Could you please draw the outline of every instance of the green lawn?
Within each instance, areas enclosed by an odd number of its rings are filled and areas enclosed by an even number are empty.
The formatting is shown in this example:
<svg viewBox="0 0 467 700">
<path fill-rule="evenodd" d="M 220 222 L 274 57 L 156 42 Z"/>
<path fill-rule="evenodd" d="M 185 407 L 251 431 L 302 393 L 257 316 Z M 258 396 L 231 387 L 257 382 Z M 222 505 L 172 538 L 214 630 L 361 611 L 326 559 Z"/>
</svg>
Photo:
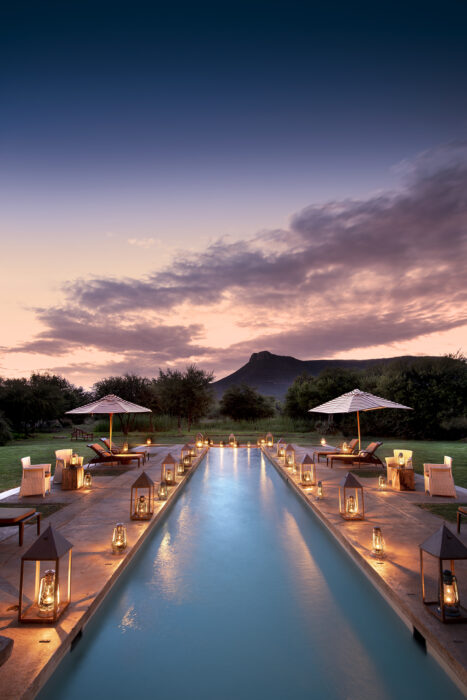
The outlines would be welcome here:
<svg viewBox="0 0 467 700">
<path fill-rule="evenodd" d="M 442 504 L 420 504 L 419 507 L 432 513 L 447 521 L 456 522 L 457 518 L 457 510 L 460 505 L 466 507 L 467 503 L 462 503 L 454 502 L 456 503 Z M 467 527 L 467 525 L 463 519 L 464 527 Z M 461 524 L 461 530 L 462 528 L 462 522 Z"/>
<path fill-rule="evenodd" d="M 20 458 L 29 455 L 32 463 L 51 463 L 53 472 L 55 464 L 55 450 L 67 448 L 72 448 L 86 460 L 94 455 L 86 446 L 86 441 L 72 441 L 68 438 L 55 438 L 51 435 L 41 434 L 26 440 L 17 440 L 0 448 L 0 491 L 19 485 L 21 478 L 21 467 Z M 414 453 L 414 469 L 422 474 L 424 462 L 442 463 L 445 454 L 453 457 L 453 473 L 457 485 L 467 487 L 467 442 L 416 441 L 366 437 L 362 439 L 362 447 L 373 439 L 378 439 L 384 442 L 378 453 L 384 463 L 384 457 L 392 455 L 393 449 L 411 449 Z M 210 426 L 209 434 L 217 443 L 220 439 L 227 441 L 229 433 L 233 431 L 242 444 L 250 441 L 255 444 L 260 432 L 255 432 L 253 428 L 246 429 L 244 425 L 240 426 L 223 424 L 222 428 Z M 151 437 L 159 443 L 174 444 L 193 440 L 198 430 L 194 430 L 189 434 L 185 432 L 181 434 L 174 430 L 166 432 L 159 432 Z M 318 444 L 320 436 L 309 432 L 285 432 L 281 434 L 273 434 L 276 441 L 280 436 L 287 441 L 301 445 Z M 144 443 L 148 433 L 132 433 L 129 437 L 130 446 Z M 330 445 L 342 442 L 342 437 L 329 438 Z M 115 440 L 120 442 L 124 439 L 120 433 L 115 433 Z M 267 430 L 267 425 L 261 425 L 263 436 Z"/>
</svg>

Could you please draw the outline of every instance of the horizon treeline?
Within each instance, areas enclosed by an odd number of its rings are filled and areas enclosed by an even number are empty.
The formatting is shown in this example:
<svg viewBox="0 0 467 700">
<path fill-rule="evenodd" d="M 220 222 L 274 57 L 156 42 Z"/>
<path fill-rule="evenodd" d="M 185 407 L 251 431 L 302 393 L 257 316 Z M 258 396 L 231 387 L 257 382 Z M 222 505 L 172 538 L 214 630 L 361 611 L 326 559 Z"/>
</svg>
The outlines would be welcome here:
<svg viewBox="0 0 467 700">
<path fill-rule="evenodd" d="M 159 370 L 159 376 L 153 379 L 132 374 L 104 378 L 94 384 L 89 392 L 58 375 L 33 373 L 29 379 L 0 379 L 0 444 L 6 444 L 15 434 L 30 435 L 36 431 L 53 431 L 83 420 L 83 416 L 65 416 L 67 411 L 112 393 L 152 410 L 147 419 L 150 432 L 154 430 L 152 416 L 169 416 L 175 419 L 180 431 L 184 421 L 188 430 L 204 418 L 217 418 L 225 416 L 235 421 L 282 416 L 292 419 L 300 430 L 316 430 L 326 434 L 341 432 L 345 435 L 354 435 L 356 417 L 352 414 L 328 415 L 309 413 L 309 409 L 353 389 L 358 388 L 411 407 L 412 411 L 387 409 L 365 413 L 364 431 L 368 435 L 420 439 L 462 439 L 467 437 L 467 360 L 461 353 L 444 357 L 400 359 L 361 370 L 326 369 L 317 376 L 303 374 L 297 377 L 289 388 L 282 404 L 272 397 L 264 397 L 251 386 L 229 387 L 220 403 L 215 400 L 212 386 L 213 374 L 191 365 L 184 370 Z M 141 423 L 135 414 L 116 415 L 125 434 L 141 427 Z"/>
</svg>

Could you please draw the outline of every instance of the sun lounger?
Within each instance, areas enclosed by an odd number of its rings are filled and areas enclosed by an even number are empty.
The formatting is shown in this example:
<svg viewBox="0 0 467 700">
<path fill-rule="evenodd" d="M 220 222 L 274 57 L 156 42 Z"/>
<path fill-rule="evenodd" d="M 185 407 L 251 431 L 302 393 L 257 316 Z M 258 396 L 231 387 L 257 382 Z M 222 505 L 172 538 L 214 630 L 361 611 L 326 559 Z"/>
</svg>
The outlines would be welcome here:
<svg viewBox="0 0 467 700">
<path fill-rule="evenodd" d="M 382 466 L 382 463 L 380 459 L 375 453 L 378 448 L 384 443 L 381 442 L 371 442 L 365 449 L 354 455 L 339 454 L 329 455 L 327 458 L 327 466 L 333 467 L 333 461 L 340 461 L 349 464 L 354 463 L 360 465 L 373 465 Z"/>
<path fill-rule="evenodd" d="M 140 467 L 141 455 L 130 453 L 114 454 L 108 450 L 105 450 L 99 443 L 93 443 L 93 444 L 86 445 L 96 453 L 96 457 L 90 460 L 89 464 L 116 462 L 123 465 L 128 464 L 134 461 L 138 461 L 138 467 Z"/>
<path fill-rule="evenodd" d="M 345 454 L 349 454 L 349 455 L 354 453 L 357 447 L 358 443 L 358 439 L 352 439 L 348 444 L 347 451 L 343 453 L 342 446 L 333 450 L 314 451 L 314 455 L 317 456 L 317 460 L 319 463 L 321 456 L 327 457 L 326 458 L 330 455 Z"/>
<path fill-rule="evenodd" d="M 117 445 L 112 441 L 112 447 L 110 450 L 110 442 L 108 438 L 101 437 L 100 439 L 108 450 L 112 452 L 113 455 L 122 454 L 126 454 L 124 451 L 123 446 Z M 141 456 L 143 460 L 143 465 L 148 457 L 148 452 L 139 450 L 140 451 L 131 451 L 130 454 L 137 455 Z"/>
</svg>

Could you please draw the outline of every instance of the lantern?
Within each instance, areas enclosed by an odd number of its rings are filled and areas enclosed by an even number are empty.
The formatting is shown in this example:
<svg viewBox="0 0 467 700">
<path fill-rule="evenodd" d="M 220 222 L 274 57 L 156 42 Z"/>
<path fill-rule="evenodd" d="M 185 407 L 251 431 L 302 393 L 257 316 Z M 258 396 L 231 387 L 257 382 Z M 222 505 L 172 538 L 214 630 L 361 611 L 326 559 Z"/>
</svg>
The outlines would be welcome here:
<svg viewBox="0 0 467 700">
<path fill-rule="evenodd" d="M 71 455 L 70 462 L 70 467 L 77 467 L 79 464 L 79 458 L 78 454 L 74 453 Z"/>
<path fill-rule="evenodd" d="M 310 487 L 316 485 L 316 477 L 315 466 L 314 462 L 307 453 L 300 465 L 300 480 L 302 485 Z"/>
<path fill-rule="evenodd" d="M 83 483 L 85 488 L 91 488 L 92 484 L 92 475 L 90 470 L 89 469 L 85 471 Z"/>
<path fill-rule="evenodd" d="M 342 453 L 347 454 L 349 453 L 350 449 L 348 443 L 344 441 L 342 445 Z"/>
<path fill-rule="evenodd" d="M 377 558 L 382 559 L 384 556 L 384 540 L 382 534 L 381 527 L 374 527 L 372 537 L 372 554 Z"/>
<path fill-rule="evenodd" d="M 247 447 L 250 448 L 251 448 L 251 443 L 249 440 L 247 443 Z"/>
<path fill-rule="evenodd" d="M 194 446 L 190 445 L 190 456 L 192 459 L 196 456 L 196 452 Z"/>
<path fill-rule="evenodd" d="M 403 453 L 401 451 L 398 456 L 398 463 L 399 467 L 405 467 L 405 458 Z"/>
<path fill-rule="evenodd" d="M 170 453 L 165 457 L 162 463 L 161 470 L 161 480 L 166 482 L 167 486 L 171 486 L 176 484 L 176 479 L 175 472 L 177 463 Z"/>
<path fill-rule="evenodd" d="M 117 523 L 113 529 L 112 542 L 112 552 L 115 554 L 119 554 L 123 552 L 127 545 L 126 529 L 123 523 Z"/>
<path fill-rule="evenodd" d="M 143 471 L 133 484 L 131 488 L 130 513 L 131 520 L 150 520 L 154 512 L 154 483 L 150 477 Z"/>
<path fill-rule="evenodd" d="M 320 441 L 321 445 L 324 446 L 326 445 L 326 440 L 323 436 Z"/>
<path fill-rule="evenodd" d="M 46 622 L 55 623 L 69 605 L 71 598 L 71 553 L 72 545 L 60 533 L 49 526 L 47 529 L 21 558 L 20 586 L 19 593 L 18 621 L 26 623 L 42 623 Z M 26 603 L 25 598 L 32 602 Z"/>
<path fill-rule="evenodd" d="M 295 473 L 295 451 L 294 447 L 290 444 L 284 449 L 285 466 L 290 469 Z"/>
<path fill-rule="evenodd" d="M 235 436 L 232 432 L 229 436 L 228 441 L 230 447 L 232 447 L 234 446 L 236 441 Z"/>
<path fill-rule="evenodd" d="M 184 462 L 181 458 L 177 464 L 176 472 L 178 476 L 183 476 L 185 472 Z"/>
<path fill-rule="evenodd" d="M 422 588 L 422 598 L 423 602 L 431 613 L 444 623 L 456 623 L 467 622 L 467 610 L 460 603 L 459 592 L 454 564 L 455 560 L 467 560 L 467 547 L 443 524 L 439 530 L 432 535 L 420 545 L 420 561 Z M 438 585 L 437 600 L 427 600 L 424 569 L 423 553 L 427 553 L 438 560 Z M 445 560 L 450 562 L 449 569 L 444 565 Z"/>
<path fill-rule="evenodd" d="M 266 436 L 266 444 L 268 448 L 272 448 L 274 443 L 272 433 L 268 432 Z"/>
<path fill-rule="evenodd" d="M 149 446 L 151 445 L 151 439 L 149 436 L 146 440 L 146 445 Z"/>
<path fill-rule="evenodd" d="M 209 442 L 209 438 L 205 438 L 204 441 L 204 446 L 209 446 L 210 440 Z"/>
<path fill-rule="evenodd" d="M 386 488 L 386 478 L 384 475 L 380 475 L 378 479 L 378 487 L 380 491 L 384 491 Z"/>
<path fill-rule="evenodd" d="M 191 452 L 191 448 L 189 444 L 186 444 L 182 447 L 181 452 L 181 460 L 183 463 L 183 472 L 181 473 L 184 473 L 185 469 L 187 469 L 191 467 L 192 459 Z"/>
<path fill-rule="evenodd" d="M 339 510 L 341 517 L 347 520 L 364 520 L 364 504 L 363 487 L 353 474 L 349 473 L 341 481 L 339 485 Z"/>
<path fill-rule="evenodd" d="M 266 442 L 265 438 L 261 438 L 260 440 L 260 444 L 263 448 L 265 446 Z"/>
<path fill-rule="evenodd" d="M 123 445 L 123 451 L 124 453 L 128 452 L 129 448 L 128 442 L 124 442 Z"/>
<path fill-rule="evenodd" d="M 285 445 L 281 444 L 279 448 L 278 449 L 278 455 L 279 459 L 285 459 Z"/>
<path fill-rule="evenodd" d="M 167 500 L 168 496 L 168 490 L 167 485 L 165 481 L 161 481 L 159 485 L 158 494 L 158 499 L 161 500 Z"/>
<path fill-rule="evenodd" d="M 221 440 L 220 439 L 219 445 L 220 447 L 224 447 L 224 442 Z"/>
<path fill-rule="evenodd" d="M 282 438 L 280 438 L 276 444 L 276 455 L 277 457 L 281 456 L 279 454 L 281 447 L 284 447 L 285 449 L 285 445 L 284 442 Z"/>
<path fill-rule="evenodd" d="M 318 500 L 322 500 L 324 496 L 322 481 L 318 481 L 317 488 L 317 498 Z"/>
</svg>

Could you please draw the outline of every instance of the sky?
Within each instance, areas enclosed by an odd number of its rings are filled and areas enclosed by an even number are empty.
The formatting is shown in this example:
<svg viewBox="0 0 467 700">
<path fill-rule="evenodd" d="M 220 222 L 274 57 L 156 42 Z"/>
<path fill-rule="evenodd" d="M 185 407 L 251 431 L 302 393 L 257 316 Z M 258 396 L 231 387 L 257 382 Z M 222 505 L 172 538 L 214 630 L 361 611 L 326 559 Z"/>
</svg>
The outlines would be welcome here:
<svg viewBox="0 0 467 700">
<path fill-rule="evenodd" d="M 0 377 L 28 376 L 32 371 L 55 372 L 87 387 L 101 377 L 130 372 L 156 377 L 160 368 L 198 365 L 220 378 L 246 363 L 251 353 L 266 350 L 303 359 L 391 357 L 401 355 L 445 354 L 467 349 L 467 1 L 318 3 L 287 1 L 186 2 L 18 1 L 0 6 L 0 213 L 2 264 L 0 279 Z"/>
</svg>

